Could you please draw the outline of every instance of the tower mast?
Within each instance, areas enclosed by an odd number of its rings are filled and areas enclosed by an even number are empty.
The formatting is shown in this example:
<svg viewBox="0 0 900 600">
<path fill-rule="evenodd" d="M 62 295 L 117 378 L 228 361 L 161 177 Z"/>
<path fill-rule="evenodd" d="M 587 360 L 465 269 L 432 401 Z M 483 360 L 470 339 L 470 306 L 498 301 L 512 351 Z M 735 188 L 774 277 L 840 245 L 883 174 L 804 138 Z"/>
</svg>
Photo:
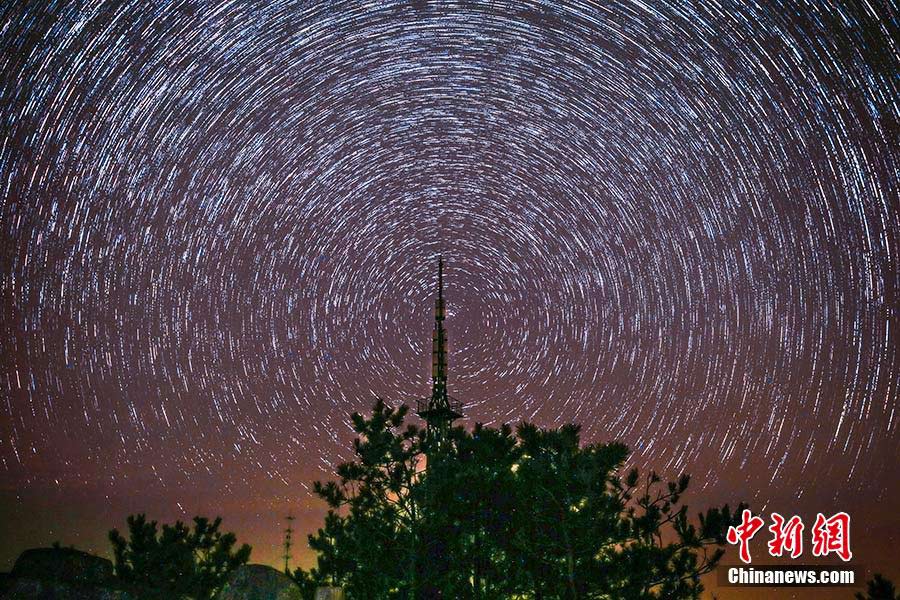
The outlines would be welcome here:
<svg viewBox="0 0 900 600">
<path fill-rule="evenodd" d="M 444 324 L 446 310 L 443 292 L 443 260 L 441 255 L 438 262 L 438 276 L 437 293 L 435 301 L 435 321 L 432 337 L 432 392 L 430 397 L 418 403 L 418 414 L 426 423 L 428 436 L 437 442 L 438 448 L 447 436 L 453 421 L 463 417 L 461 404 L 449 396 L 447 387 L 448 367 L 447 334 Z"/>
<path fill-rule="evenodd" d="M 287 522 L 287 527 L 284 532 L 284 552 L 283 556 L 284 562 L 284 571 L 286 575 L 290 575 L 289 566 L 289 562 L 292 557 L 291 553 L 292 541 L 292 536 L 293 532 L 292 523 L 295 518 L 289 513 L 286 518 Z"/>
</svg>

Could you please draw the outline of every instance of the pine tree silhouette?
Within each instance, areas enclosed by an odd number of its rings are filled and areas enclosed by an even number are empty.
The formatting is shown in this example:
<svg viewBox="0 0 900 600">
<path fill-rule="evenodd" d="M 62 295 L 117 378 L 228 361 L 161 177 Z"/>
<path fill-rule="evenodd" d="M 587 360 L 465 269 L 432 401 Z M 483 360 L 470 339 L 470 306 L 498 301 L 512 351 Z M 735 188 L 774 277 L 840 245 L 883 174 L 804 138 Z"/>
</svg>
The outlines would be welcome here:
<svg viewBox="0 0 900 600">
<path fill-rule="evenodd" d="M 203 517 L 194 517 L 192 529 L 179 520 L 173 525 L 163 525 L 160 532 L 155 521 L 148 521 L 143 513 L 127 517 L 128 531 L 127 539 L 115 528 L 108 533 L 113 547 L 116 574 L 123 583 L 140 590 L 140 596 L 147 598 L 171 598 L 185 595 L 202 600 L 209 599 L 224 583 L 231 571 L 249 560 L 251 546 L 244 544 L 235 550 L 236 538 L 234 533 L 220 532 L 221 517 L 212 521 Z"/>
<path fill-rule="evenodd" d="M 900 596 L 897 595 L 895 587 L 891 581 L 876 573 L 873 578 L 867 582 L 867 594 L 857 593 L 855 596 L 857 600 L 900 600 Z"/>
<path fill-rule="evenodd" d="M 471 432 L 455 426 L 441 442 L 443 458 L 433 462 L 434 449 L 425 430 L 406 422 L 407 407 L 393 408 L 378 400 L 369 419 L 353 414 L 355 459 L 338 467 L 336 481 L 317 482 L 313 489 L 330 507 L 323 527 L 309 537 L 310 546 L 318 555 L 318 569 L 295 572 L 298 583 L 343 586 L 350 598 L 579 598 L 605 596 L 625 599 L 670 598 L 698 598 L 701 592 L 700 576 L 711 571 L 722 557 L 727 527 L 738 522 L 743 505 L 733 512 L 726 506 L 705 511 L 694 525 L 680 499 L 690 484 L 687 475 L 666 484 L 654 472 L 642 477 L 635 469 L 620 477 L 619 472 L 629 453 L 622 443 L 581 445 L 579 427 L 572 425 L 550 430 L 523 423 L 516 429 L 475 426 Z"/>
</svg>

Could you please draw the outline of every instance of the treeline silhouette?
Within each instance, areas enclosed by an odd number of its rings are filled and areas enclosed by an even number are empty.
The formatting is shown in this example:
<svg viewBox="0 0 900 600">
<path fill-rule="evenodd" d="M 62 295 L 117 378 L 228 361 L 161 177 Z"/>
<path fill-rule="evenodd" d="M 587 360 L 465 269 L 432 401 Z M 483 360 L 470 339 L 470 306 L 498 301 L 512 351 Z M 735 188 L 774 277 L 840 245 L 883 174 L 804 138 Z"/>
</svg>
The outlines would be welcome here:
<svg viewBox="0 0 900 600">
<path fill-rule="evenodd" d="M 60 587 L 36 587 L 22 578 L 71 581 L 82 594 L 85 582 L 95 582 L 103 590 L 123 590 L 132 598 L 154 600 L 177 598 L 315 598 L 320 587 L 342 588 L 343 597 L 352 600 L 510 599 L 563 600 L 613 598 L 622 600 L 697 599 L 703 590 L 700 578 L 716 566 L 723 555 L 728 526 L 737 524 L 744 505 L 709 508 L 692 519 L 682 498 L 690 483 L 686 475 L 665 483 L 656 473 L 622 472 L 630 451 L 620 443 L 582 445 L 576 424 L 546 430 L 527 423 L 517 426 L 453 428 L 439 436 L 407 421 L 408 407 L 391 408 L 378 399 L 369 418 L 354 413 L 354 459 L 338 466 L 335 480 L 315 483 L 314 491 L 329 507 L 323 526 L 307 537 L 318 566 L 287 573 L 296 584 L 269 567 L 247 565 L 252 549 L 221 529 L 221 518 L 195 517 L 192 524 L 159 525 L 142 514 L 128 516 L 125 535 L 114 529 L 109 532 L 114 562 L 61 546 L 24 551 L 8 578 L 0 580 L 0 599 L 11 597 L 52 597 Z M 857 600 L 900 600 L 893 583 L 877 573 Z"/>
<path fill-rule="evenodd" d="M 353 414 L 355 459 L 337 467 L 337 481 L 317 482 L 313 490 L 330 507 L 323 527 L 309 537 L 309 545 L 317 554 L 317 566 L 309 571 L 297 569 L 293 575 L 309 599 L 317 586 L 340 586 L 349 598 L 459 599 L 504 598 L 567 599 L 597 598 L 642 599 L 656 598 L 679 599 L 698 598 L 703 588 L 700 578 L 716 566 L 723 554 L 727 527 L 737 523 L 744 504 L 732 511 L 727 505 L 706 510 L 693 522 L 681 499 L 689 484 L 688 476 L 664 483 L 656 473 L 621 472 L 630 451 L 620 443 L 581 445 L 578 425 L 545 430 L 530 424 L 494 428 L 477 425 L 470 431 L 455 426 L 443 440 L 406 421 L 408 407 L 392 408 L 378 399 L 370 418 Z"/>
<path fill-rule="evenodd" d="M 143 513 L 127 517 L 128 537 L 123 536 L 116 528 L 108 533 L 113 548 L 115 572 L 123 588 L 129 590 L 138 597 L 152 600 L 178 598 L 185 596 L 199 600 L 208 600 L 222 587 L 231 571 L 250 560 L 251 547 L 245 543 L 236 549 L 236 535 L 220 531 L 221 517 L 211 520 L 199 516 L 194 518 L 192 528 L 178 520 L 174 525 L 164 524 L 160 531 L 156 521 L 148 521 Z"/>
</svg>

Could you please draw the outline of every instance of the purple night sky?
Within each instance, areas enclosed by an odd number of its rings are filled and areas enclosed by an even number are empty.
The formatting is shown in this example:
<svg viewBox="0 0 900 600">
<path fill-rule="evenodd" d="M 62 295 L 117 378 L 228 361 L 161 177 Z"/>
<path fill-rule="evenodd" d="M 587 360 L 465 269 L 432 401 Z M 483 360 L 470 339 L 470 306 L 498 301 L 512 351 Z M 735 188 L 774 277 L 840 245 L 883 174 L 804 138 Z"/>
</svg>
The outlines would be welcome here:
<svg viewBox="0 0 900 600">
<path fill-rule="evenodd" d="M 467 422 L 583 423 L 586 441 L 620 439 L 634 449 L 633 463 L 669 474 L 692 473 L 691 508 L 745 499 L 755 510 L 813 517 L 845 510 L 853 517 L 853 563 L 897 577 L 900 483 L 900 301 L 900 189 L 900 16 L 890 2 L 504 2 L 86 1 L 12 1 L 0 9 L 2 126 L 0 161 L 0 571 L 8 570 L 20 550 L 56 541 L 107 554 L 106 531 L 137 511 L 166 522 L 216 514 L 254 549 L 253 561 L 276 563 L 285 514 L 293 511 L 300 538 L 320 523 L 325 508 L 309 489 L 350 454 L 350 412 L 367 409 L 377 394 L 398 405 L 426 395 L 436 256 L 445 255 L 451 393 L 467 403 Z M 313 557 L 297 549 L 295 562 L 308 566 Z"/>
</svg>

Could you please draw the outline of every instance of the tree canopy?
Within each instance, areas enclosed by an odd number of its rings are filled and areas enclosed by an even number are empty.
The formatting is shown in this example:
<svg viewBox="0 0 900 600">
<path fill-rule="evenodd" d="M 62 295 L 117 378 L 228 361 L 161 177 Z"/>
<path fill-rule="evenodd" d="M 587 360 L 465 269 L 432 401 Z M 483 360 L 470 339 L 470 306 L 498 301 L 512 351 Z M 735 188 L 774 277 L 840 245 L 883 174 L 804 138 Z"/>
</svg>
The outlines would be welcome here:
<svg viewBox="0 0 900 600">
<path fill-rule="evenodd" d="M 877 572 L 872 579 L 867 582 L 866 594 L 860 593 L 855 594 L 856 600 L 896 600 L 900 599 L 896 592 L 896 588 L 892 582 Z"/>
<path fill-rule="evenodd" d="M 723 554 L 727 527 L 736 523 L 744 505 L 709 509 L 692 522 L 681 499 L 690 481 L 686 475 L 665 484 L 654 472 L 642 476 L 634 469 L 620 475 L 630 451 L 620 443 L 582 445 L 577 424 L 547 430 L 531 425 L 450 429 L 448 443 L 437 444 L 424 429 L 406 422 L 408 407 L 391 408 L 379 399 L 369 418 L 353 414 L 355 459 L 338 467 L 336 480 L 316 483 L 314 490 L 330 507 L 323 527 L 309 537 L 309 545 L 318 555 L 318 566 L 309 572 L 298 570 L 294 577 L 310 590 L 313 584 L 343 586 L 349 598 L 471 598 L 600 599 L 698 598 L 702 588 L 699 577 L 713 569 Z"/>
<path fill-rule="evenodd" d="M 209 599 L 222 586 L 231 571 L 249 560 L 251 546 L 244 544 L 235 550 L 236 538 L 234 533 L 220 531 L 221 517 L 212 521 L 203 517 L 194 517 L 192 528 L 179 521 L 172 525 L 164 524 L 160 532 L 156 521 L 147 521 L 145 514 L 128 516 L 128 539 L 121 535 L 117 529 L 111 530 L 108 535 L 113 547 L 116 574 L 122 582 L 137 589 L 141 597 L 175 598 L 186 596 L 200 600 Z"/>
</svg>

